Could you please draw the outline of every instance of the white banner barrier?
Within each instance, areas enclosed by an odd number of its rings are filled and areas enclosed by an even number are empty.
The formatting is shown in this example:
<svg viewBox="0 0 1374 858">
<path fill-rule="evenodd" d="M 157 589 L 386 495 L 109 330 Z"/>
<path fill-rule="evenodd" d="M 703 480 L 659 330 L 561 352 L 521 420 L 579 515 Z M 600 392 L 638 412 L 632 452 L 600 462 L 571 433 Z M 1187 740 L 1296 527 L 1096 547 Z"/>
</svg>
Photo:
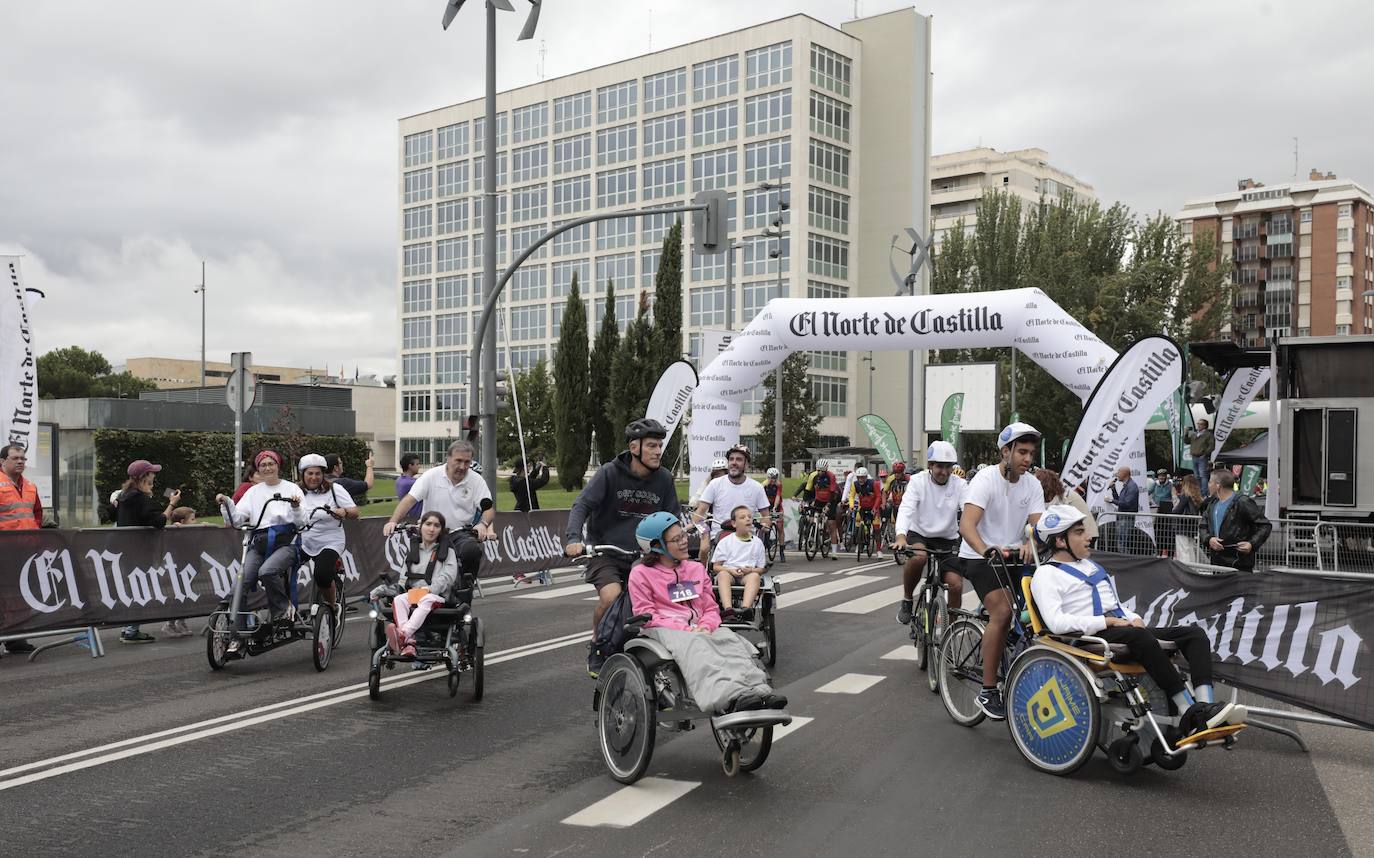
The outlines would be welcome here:
<svg viewBox="0 0 1374 858">
<path fill-rule="evenodd" d="M 1221 398 L 1218 402 L 1214 432 L 1215 445 L 1214 449 L 1217 454 L 1221 452 L 1227 439 L 1245 414 L 1258 393 L 1270 380 L 1271 371 L 1269 367 L 1243 367 L 1234 370 L 1228 380 Z M 1271 393 L 1270 400 L 1275 399 Z"/>
<path fill-rule="evenodd" d="M 839 299 L 773 299 L 702 373 L 693 400 L 693 421 L 688 434 L 694 493 L 709 474 L 709 463 L 739 441 L 741 401 L 790 353 L 800 350 L 904 350 L 978 347 L 1015 347 L 1085 401 L 1118 354 L 1036 288 L 993 292 Z M 1126 461 L 1135 472 L 1144 473 L 1143 427 L 1131 441 Z"/>
<path fill-rule="evenodd" d="M 32 329 L 20 265 L 20 257 L 3 255 L 0 260 L 4 273 L 3 296 L 0 300 L 0 446 L 13 443 L 21 444 L 28 450 L 35 450 L 38 398 L 36 364 L 32 339 Z"/>
</svg>

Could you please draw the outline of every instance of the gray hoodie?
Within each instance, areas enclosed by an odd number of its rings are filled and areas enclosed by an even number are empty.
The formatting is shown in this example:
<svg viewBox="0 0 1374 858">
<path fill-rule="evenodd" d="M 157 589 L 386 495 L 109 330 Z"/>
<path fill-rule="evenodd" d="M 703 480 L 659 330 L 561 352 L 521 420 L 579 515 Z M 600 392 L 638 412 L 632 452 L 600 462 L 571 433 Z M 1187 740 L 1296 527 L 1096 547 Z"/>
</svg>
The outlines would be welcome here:
<svg viewBox="0 0 1374 858">
<path fill-rule="evenodd" d="M 630 551 L 638 551 L 635 529 L 641 519 L 655 512 L 667 511 L 680 516 L 681 510 L 673 478 L 667 469 L 660 468 L 644 479 L 637 478 L 630 468 L 631 454 L 627 450 L 611 461 L 602 465 L 576 499 L 569 515 L 565 539 L 566 543 L 609 544 Z M 584 523 L 587 533 L 583 535 Z"/>
</svg>

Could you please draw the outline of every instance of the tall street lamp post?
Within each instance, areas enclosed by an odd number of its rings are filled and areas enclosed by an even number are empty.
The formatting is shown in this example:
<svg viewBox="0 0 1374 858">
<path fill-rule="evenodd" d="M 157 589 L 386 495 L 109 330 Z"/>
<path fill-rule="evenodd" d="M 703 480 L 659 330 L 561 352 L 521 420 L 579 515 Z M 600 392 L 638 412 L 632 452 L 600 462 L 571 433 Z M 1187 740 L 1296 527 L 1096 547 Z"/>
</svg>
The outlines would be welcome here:
<svg viewBox="0 0 1374 858">
<path fill-rule="evenodd" d="M 200 389 L 204 389 L 206 385 L 206 295 L 205 269 L 205 261 L 202 260 L 202 276 L 201 283 L 193 291 L 200 294 L 202 307 L 201 332 Z M 197 402 L 199 400 L 201 393 L 197 393 Z"/>
<path fill-rule="evenodd" d="M 766 191 L 774 190 L 778 192 L 777 208 L 770 229 L 763 230 L 762 235 L 776 239 L 775 247 L 770 253 L 770 258 L 776 260 L 778 277 L 778 298 L 787 298 L 787 289 L 783 274 L 783 243 L 785 236 L 783 226 L 785 214 L 790 208 L 790 200 L 786 197 L 780 169 L 775 168 L 774 182 L 761 182 L 758 187 Z M 775 372 L 774 411 L 774 463 L 781 473 L 783 469 L 783 400 L 784 362 L 780 362 Z"/>
</svg>

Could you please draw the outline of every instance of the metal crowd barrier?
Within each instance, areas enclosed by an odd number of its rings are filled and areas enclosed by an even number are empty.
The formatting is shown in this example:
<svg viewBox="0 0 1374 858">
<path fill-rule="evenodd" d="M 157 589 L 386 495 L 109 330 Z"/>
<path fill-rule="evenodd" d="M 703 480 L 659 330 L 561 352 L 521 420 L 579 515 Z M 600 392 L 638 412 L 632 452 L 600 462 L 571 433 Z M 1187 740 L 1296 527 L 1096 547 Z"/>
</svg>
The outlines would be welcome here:
<svg viewBox="0 0 1374 858">
<path fill-rule="evenodd" d="M 1315 518 L 1289 517 L 1272 520 L 1273 532 L 1257 551 L 1255 569 L 1318 577 L 1374 581 L 1374 524 L 1322 521 Z M 1150 512 L 1120 514 L 1108 511 L 1097 516 L 1100 533 L 1097 546 L 1100 550 L 1143 556 L 1169 556 L 1201 571 L 1230 570 L 1211 564 L 1207 548 L 1201 537 L 1199 516 L 1166 515 Z M 1130 531 L 1121 534 L 1122 518 L 1130 524 Z"/>
<path fill-rule="evenodd" d="M 36 646 L 34 650 L 27 654 L 27 660 L 31 662 L 42 652 L 66 645 L 80 645 L 88 648 L 92 658 L 104 657 L 105 653 L 98 627 L 92 626 L 82 628 L 71 628 L 0 636 L 0 643 L 15 640 L 29 640 L 48 637 L 67 637 L 63 640 L 53 641 Z M 10 652 L 10 656 L 19 654 Z"/>
</svg>

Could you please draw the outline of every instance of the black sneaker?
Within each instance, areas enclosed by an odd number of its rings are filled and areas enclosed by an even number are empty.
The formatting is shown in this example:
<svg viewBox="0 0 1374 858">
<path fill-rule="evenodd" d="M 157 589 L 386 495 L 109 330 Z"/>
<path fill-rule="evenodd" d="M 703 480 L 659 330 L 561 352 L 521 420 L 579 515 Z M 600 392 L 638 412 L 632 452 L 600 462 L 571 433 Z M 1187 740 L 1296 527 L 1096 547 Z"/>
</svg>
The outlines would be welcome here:
<svg viewBox="0 0 1374 858">
<path fill-rule="evenodd" d="M 119 640 L 123 644 L 142 644 L 155 642 L 156 638 L 146 633 L 140 631 L 132 634 L 121 633 Z"/>
<path fill-rule="evenodd" d="M 1179 723 L 1179 729 L 1185 737 L 1229 723 L 1243 723 L 1247 714 L 1243 708 L 1230 703 L 1209 702 L 1195 702 L 1182 716 Z"/>
<path fill-rule="evenodd" d="M 1006 720 L 1006 710 L 1000 689 L 983 689 L 975 701 L 978 708 L 988 717 L 994 720 Z"/>
<path fill-rule="evenodd" d="M 752 608 L 739 608 L 734 611 L 734 616 L 737 621 L 750 622 L 755 618 L 755 609 L 751 607 Z"/>
<path fill-rule="evenodd" d="M 907 625 L 911 623 L 913 616 L 914 602 L 910 599 L 903 599 L 900 604 L 897 616 L 897 623 Z"/>
<path fill-rule="evenodd" d="M 785 709 L 789 702 L 786 696 L 778 694 L 770 694 L 765 697 L 766 708 L 773 709 Z"/>
</svg>

